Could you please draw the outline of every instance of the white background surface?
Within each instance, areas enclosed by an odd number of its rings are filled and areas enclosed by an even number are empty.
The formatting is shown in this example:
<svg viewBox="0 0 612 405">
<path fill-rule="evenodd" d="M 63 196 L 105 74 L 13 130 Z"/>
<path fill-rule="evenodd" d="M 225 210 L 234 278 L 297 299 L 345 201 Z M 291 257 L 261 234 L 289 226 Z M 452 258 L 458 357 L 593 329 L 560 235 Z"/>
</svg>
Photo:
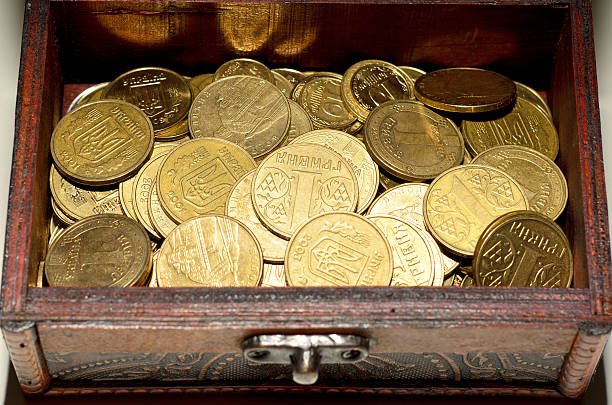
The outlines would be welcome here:
<svg viewBox="0 0 612 405">
<path fill-rule="evenodd" d="M 22 0 L 0 0 L 0 250 L 4 247 L 4 231 L 6 223 L 6 213 L 14 131 L 15 102 L 20 52 L 21 33 L 24 5 Z M 612 0 L 593 0 L 593 14 L 596 38 L 597 64 L 604 157 L 609 207 L 612 207 L 612 197 L 610 191 L 612 187 L 612 142 L 607 136 L 612 133 Z M 606 377 L 607 390 L 600 386 L 590 389 L 593 393 L 586 398 L 589 405 L 612 403 L 612 350 L 606 350 L 604 357 L 605 368 L 610 371 Z M 0 345 L 0 398 L 5 398 L 7 376 L 9 367 L 5 345 Z M 146 403 L 153 405 L 157 403 L 168 403 L 168 399 L 161 398 L 158 400 L 148 399 Z M 526 403 L 526 400 L 500 400 L 504 403 Z M 104 400 L 96 403 L 117 403 L 116 400 Z M 13 394 L 9 403 L 13 405 L 16 400 Z M 79 403 L 66 400 L 55 403 Z M 558 403 L 557 401 L 545 402 L 536 401 L 540 403 Z M 604 400 L 607 391 L 608 401 Z M 447 402 L 454 402 L 451 398 Z"/>
</svg>

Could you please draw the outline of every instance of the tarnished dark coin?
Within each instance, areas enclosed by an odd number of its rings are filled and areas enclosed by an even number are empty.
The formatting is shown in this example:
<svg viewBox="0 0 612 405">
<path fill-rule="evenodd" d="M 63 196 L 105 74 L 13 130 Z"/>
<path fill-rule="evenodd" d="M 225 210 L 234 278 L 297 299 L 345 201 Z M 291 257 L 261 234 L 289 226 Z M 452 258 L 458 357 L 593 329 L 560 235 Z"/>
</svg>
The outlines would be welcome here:
<svg viewBox="0 0 612 405">
<path fill-rule="evenodd" d="M 486 229 L 479 239 L 475 249 L 473 265 L 475 282 L 481 286 L 549 287 L 567 288 L 571 285 L 573 274 L 573 261 L 571 249 L 567 238 L 559 226 L 543 215 L 530 211 L 518 211 L 506 214 L 493 221 Z"/>
<path fill-rule="evenodd" d="M 415 84 L 415 94 L 417 99 L 428 106 L 444 111 L 464 113 L 472 113 L 493 111 L 501 109 L 510 105 L 516 100 L 516 87 L 513 81 L 498 73 L 487 70 L 472 68 L 449 68 L 430 72 L 420 77 Z"/>
</svg>

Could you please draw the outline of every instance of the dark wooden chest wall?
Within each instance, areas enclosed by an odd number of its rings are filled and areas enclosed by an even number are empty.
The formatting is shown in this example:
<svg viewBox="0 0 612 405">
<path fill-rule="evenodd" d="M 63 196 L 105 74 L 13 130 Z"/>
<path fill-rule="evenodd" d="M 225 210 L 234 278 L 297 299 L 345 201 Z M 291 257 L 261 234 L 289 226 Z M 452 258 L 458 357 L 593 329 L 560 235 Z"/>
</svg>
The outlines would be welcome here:
<svg viewBox="0 0 612 405">
<path fill-rule="evenodd" d="M 577 397 L 585 390 L 606 341 L 612 319 L 610 257 L 590 2 L 542 0 L 466 1 L 310 1 L 228 3 L 217 1 L 63 1 L 31 0 L 26 5 L 1 303 L 3 330 L 23 391 L 36 394 L 136 392 L 202 392 L 222 390 L 338 391 L 443 394 L 504 394 Z M 87 84 L 107 81 L 128 69 L 149 65 L 169 67 L 188 76 L 213 71 L 220 63 L 237 56 L 249 56 L 270 65 L 342 72 L 359 59 L 376 58 L 429 70 L 444 66 L 485 66 L 540 90 L 547 97 L 560 138 L 558 163 L 568 178 L 569 206 L 560 221 L 573 247 L 575 280 L 570 289 L 488 288 L 215 288 L 117 289 L 33 288 L 39 263 L 44 260 L 51 212 L 48 185 L 50 136 L 66 101 Z M 319 383 L 308 388 L 293 384 L 288 367 L 249 364 L 240 354 L 243 338 L 267 333 L 352 333 L 371 339 L 371 356 L 353 365 L 324 365 Z"/>
</svg>

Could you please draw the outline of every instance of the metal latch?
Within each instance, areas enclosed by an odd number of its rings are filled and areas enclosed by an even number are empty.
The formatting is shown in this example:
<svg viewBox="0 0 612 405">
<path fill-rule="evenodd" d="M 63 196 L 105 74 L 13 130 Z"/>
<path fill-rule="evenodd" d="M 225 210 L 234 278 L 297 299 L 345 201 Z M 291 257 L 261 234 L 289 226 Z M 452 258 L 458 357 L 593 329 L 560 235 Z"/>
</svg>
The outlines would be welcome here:
<svg viewBox="0 0 612 405">
<path fill-rule="evenodd" d="M 317 335 L 257 335 L 244 340 L 242 347 L 244 356 L 247 360 L 261 364 L 291 364 L 293 368 L 293 382 L 304 385 L 314 384 L 318 378 L 320 364 L 333 363 L 352 363 L 365 359 L 369 352 L 369 339 L 360 336 L 335 334 Z"/>
</svg>

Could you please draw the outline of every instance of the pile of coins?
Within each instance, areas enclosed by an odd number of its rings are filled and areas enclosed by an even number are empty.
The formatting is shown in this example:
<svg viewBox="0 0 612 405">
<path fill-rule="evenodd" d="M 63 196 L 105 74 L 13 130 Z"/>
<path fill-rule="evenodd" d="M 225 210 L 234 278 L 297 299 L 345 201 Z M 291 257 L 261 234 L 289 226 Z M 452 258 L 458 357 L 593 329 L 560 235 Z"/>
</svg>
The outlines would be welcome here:
<svg viewBox="0 0 612 405">
<path fill-rule="evenodd" d="M 52 218 L 44 275 L 49 286 L 140 286 L 163 287 L 192 286 L 501 286 L 570 287 L 573 278 L 570 243 L 554 220 L 563 213 L 567 199 L 567 183 L 554 161 L 560 146 L 548 106 L 538 93 L 495 72 L 471 68 L 444 69 L 428 73 L 378 60 L 365 60 L 352 65 L 343 75 L 327 72 L 300 72 L 289 68 L 271 69 L 251 59 L 235 59 L 222 64 L 214 73 L 189 78 L 163 68 L 138 68 L 80 93 L 55 128 L 51 140 L 52 165 L 50 175 Z"/>
</svg>

